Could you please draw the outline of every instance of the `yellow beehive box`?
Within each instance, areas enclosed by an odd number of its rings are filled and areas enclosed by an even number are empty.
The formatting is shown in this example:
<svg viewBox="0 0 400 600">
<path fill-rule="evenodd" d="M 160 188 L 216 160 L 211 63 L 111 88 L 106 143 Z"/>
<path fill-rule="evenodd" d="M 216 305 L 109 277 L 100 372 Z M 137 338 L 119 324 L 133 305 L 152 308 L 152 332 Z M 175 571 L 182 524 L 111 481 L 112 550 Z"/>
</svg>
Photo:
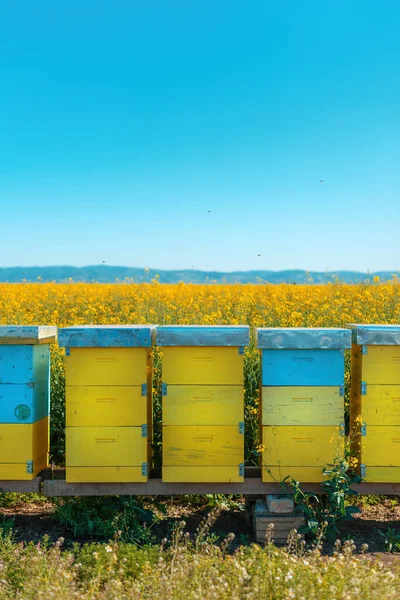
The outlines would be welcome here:
<svg viewBox="0 0 400 600">
<path fill-rule="evenodd" d="M 303 482 L 320 482 L 323 478 L 323 470 L 343 455 L 344 427 L 344 349 L 350 347 L 350 331 L 342 329 L 263 328 L 256 331 L 257 342 L 261 355 L 261 436 L 262 444 L 261 461 L 262 478 L 264 482 L 281 481 L 287 477 Z"/>
<path fill-rule="evenodd" d="M 244 347 L 249 341 L 249 327 L 158 326 L 156 334 L 157 345 L 162 347 L 163 357 L 163 470 L 162 481 L 173 482 L 240 482 L 244 480 L 244 382 L 243 377 Z"/>
<path fill-rule="evenodd" d="M 263 426 L 262 476 L 264 481 L 281 481 L 287 477 L 293 478 L 297 481 L 318 482 L 322 480 L 322 469 L 328 465 L 332 464 L 335 458 L 343 455 L 344 426 Z"/>
<path fill-rule="evenodd" d="M 152 356 L 153 326 L 121 326 L 83 326 L 60 329 L 59 344 L 66 347 L 66 482 L 141 482 L 147 480 L 151 464 L 152 416 Z"/>
<path fill-rule="evenodd" d="M 353 339 L 352 352 L 352 375 L 350 413 L 350 419 L 352 434 L 352 449 L 358 460 L 359 475 L 367 482 L 400 482 L 400 325 L 349 325 L 352 330 Z"/>
<path fill-rule="evenodd" d="M 49 433 L 49 419 L 46 417 L 31 424 L 0 424 L 0 455 L 1 459 L 0 468 L 0 480 L 31 480 L 41 471 L 47 467 L 48 461 Z"/>
</svg>

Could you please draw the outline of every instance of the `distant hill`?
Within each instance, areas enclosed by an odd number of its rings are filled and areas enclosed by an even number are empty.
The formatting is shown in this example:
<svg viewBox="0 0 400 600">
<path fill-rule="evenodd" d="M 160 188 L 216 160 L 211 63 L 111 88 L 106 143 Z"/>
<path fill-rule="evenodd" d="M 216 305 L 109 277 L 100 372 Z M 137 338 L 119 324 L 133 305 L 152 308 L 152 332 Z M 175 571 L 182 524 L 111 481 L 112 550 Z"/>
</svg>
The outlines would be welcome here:
<svg viewBox="0 0 400 600">
<path fill-rule="evenodd" d="M 379 276 L 382 281 L 391 279 L 395 273 L 400 278 L 400 272 L 385 271 L 367 274 L 353 271 L 321 272 L 309 272 L 301 270 L 267 271 L 262 270 L 225 272 L 189 270 L 160 270 L 118 266 L 96 265 L 84 267 L 60 266 L 36 267 L 20 267 L 0 268 L 0 282 L 7 282 L 14 283 L 26 281 L 31 282 L 41 281 L 46 282 L 67 282 L 71 280 L 75 282 L 86 282 L 113 283 L 119 281 L 149 282 L 157 276 L 160 283 L 176 283 L 180 282 L 191 283 L 278 283 L 304 284 L 308 282 L 317 283 L 324 283 L 332 281 L 336 278 L 345 283 L 357 283 L 371 279 L 375 276 Z"/>
</svg>

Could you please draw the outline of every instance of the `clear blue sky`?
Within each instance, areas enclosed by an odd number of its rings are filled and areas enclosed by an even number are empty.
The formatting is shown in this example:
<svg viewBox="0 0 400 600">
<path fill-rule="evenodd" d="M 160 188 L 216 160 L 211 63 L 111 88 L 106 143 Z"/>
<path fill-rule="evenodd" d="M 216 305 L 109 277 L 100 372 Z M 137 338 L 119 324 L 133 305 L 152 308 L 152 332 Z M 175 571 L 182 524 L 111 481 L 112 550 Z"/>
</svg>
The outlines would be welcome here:
<svg viewBox="0 0 400 600">
<path fill-rule="evenodd" d="M 311 270 L 399 270 L 400 266 L 400 5 L 397 1 L 233 0 L 76 1 L 20 0 L 0 4 L 0 266 L 101 263 L 158 268 L 189 268 L 226 270 L 303 268 Z"/>
</svg>

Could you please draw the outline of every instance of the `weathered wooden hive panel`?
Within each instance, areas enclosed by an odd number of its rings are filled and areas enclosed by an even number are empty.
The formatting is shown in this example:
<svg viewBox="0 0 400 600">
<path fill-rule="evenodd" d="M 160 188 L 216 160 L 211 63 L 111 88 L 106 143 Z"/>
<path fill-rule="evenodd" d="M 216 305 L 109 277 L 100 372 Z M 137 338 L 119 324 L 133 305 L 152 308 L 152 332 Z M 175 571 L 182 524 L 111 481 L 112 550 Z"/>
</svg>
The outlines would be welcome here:
<svg viewBox="0 0 400 600">
<path fill-rule="evenodd" d="M 0 480 L 31 480 L 48 465 L 49 444 L 50 374 L 50 359 L 49 344 L 57 340 L 57 328 L 48 326 L 0 326 Z"/>
<path fill-rule="evenodd" d="M 167 482 L 242 482 L 244 478 L 244 377 L 243 372 L 244 348 L 249 342 L 249 328 L 232 326 L 162 326 L 157 328 L 156 343 L 162 347 L 163 359 L 162 363 L 163 419 L 163 458 L 162 479 Z"/>
<path fill-rule="evenodd" d="M 322 469 L 343 453 L 344 419 L 344 350 L 350 347 L 350 332 L 345 329 L 261 328 L 256 330 L 257 344 L 261 354 L 261 438 L 262 442 L 261 465 L 263 482 L 281 481 L 287 477 L 304 482 L 318 482 L 323 479 Z"/>
<path fill-rule="evenodd" d="M 396 483 L 400 481 L 400 325 L 355 325 L 348 325 L 352 330 L 352 375 L 350 413 L 353 450 L 359 461 L 359 474 L 366 482 L 391 482 Z"/>
<path fill-rule="evenodd" d="M 115 325 L 111 326 L 82 326 L 59 329 L 59 344 L 66 349 L 66 482 L 147 482 L 151 464 L 152 412 L 152 360 L 153 326 Z"/>
</svg>

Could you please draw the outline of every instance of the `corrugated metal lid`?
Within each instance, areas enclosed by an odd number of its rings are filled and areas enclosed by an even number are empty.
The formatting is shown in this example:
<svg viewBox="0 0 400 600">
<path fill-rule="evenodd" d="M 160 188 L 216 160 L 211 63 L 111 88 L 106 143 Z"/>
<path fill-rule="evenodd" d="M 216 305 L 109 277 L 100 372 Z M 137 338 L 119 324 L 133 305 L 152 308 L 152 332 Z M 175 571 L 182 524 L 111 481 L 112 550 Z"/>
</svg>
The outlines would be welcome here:
<svg viewBox="0 0 400 600">
<path fill-rule="evenodd" d="M 351 347 L 351 335 L 349 329 L 329 328 L 256 328 L 256 341 L 258 348 L 263 349 L 345 349 Z"/>
<path fill-rule="evenodd" d="M 156 345 L 161 346 L 227 346 L 234 347 L 247 346 L 249 343 L 249 326 L 203 326 L 177 325 L 175 326 L 159 326 L 156 330 Z"/>
<path fill-rule="evenodd" d="M 59 329 L 59 346 L 64 347 L 150 347 L 153 345 L 155 325 L 81 325 Z"/>
<path fill-rule="evenodd" d="M 361 345 L 400 345 L 400 325 L 391 324 L 393 325 L 378 324 L 374 325 L 366 324 L 350 324 L 346 325 L 352 330 L 352 340 L 354 344 Z"/>
<path fill-rule="evenodd" d="M 57 337 L 57 327 L 53 326 L 36 326 L 32 325 L 28 326 L 22 325 L 4 325 L 0 327 L 0 344 L 24 344 L 31 345 L 43 343 L 51 343 L 56 341 Z"/>
</svg>

